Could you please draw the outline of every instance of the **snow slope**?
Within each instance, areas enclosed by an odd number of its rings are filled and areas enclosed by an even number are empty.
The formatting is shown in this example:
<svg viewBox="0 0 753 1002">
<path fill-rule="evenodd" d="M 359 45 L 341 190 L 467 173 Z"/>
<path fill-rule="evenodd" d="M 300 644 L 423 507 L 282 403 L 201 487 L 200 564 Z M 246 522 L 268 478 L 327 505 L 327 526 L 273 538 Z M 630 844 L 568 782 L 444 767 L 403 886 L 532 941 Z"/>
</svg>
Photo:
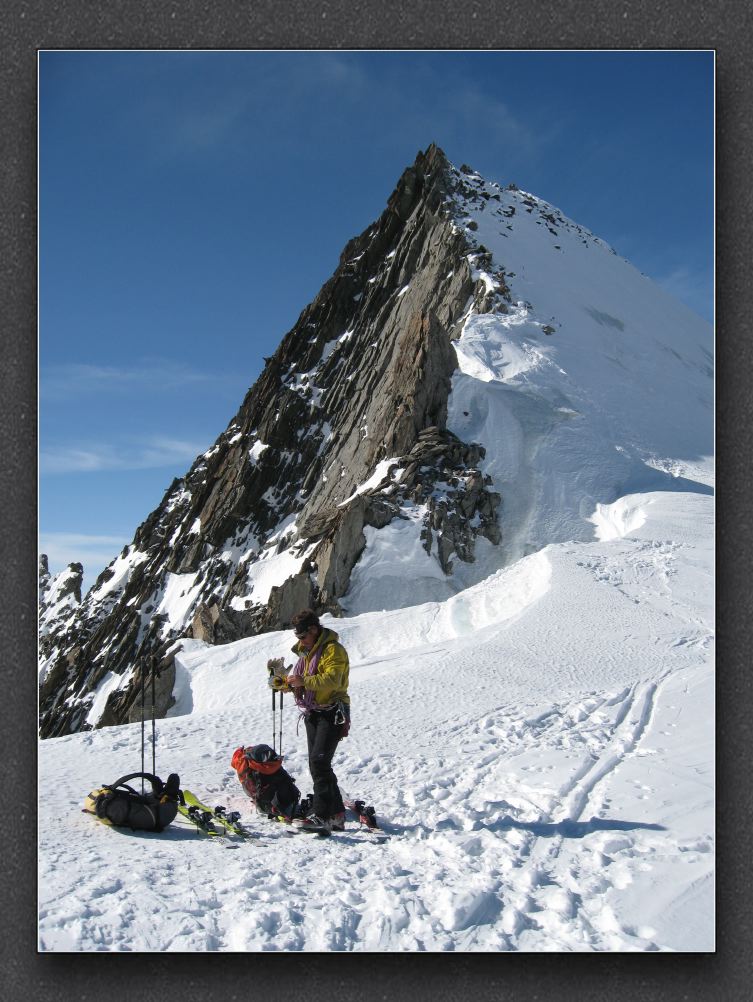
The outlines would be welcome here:
<svg viewBox="0 0 753 1002">
<path fill-rule="evenodd" d="M 455 346 L 458 362 L 448 406 L 448 428 L 465 442 L 481 442 L 487 453 L 479 467 L 502 496 L 500 523 L 502 543 L 496 548 L 479 539 L 475 564 L 465 565 L 455 559 L 452 576 L 446 579 L 434 557 L 422 555 L 420 535 L 422 511 L 406 504 L 403 520 L 367 533 L 367 546 L 341 605 L 351 614 L 446 598 L 549 543 L 591 539 L 593 510 L 634 492 L 690 490 L 711 493 L 713 442 L 713 347 L 711 327 L 594 236 L 544 201 L 519 189 L 505 189 L 476 175 L 462 175 L 462 187 L 453 196 L 458 226 L 480 251 L 468 257 L 475 276 L 490 292 L 508 289 L 501 311 L 481 312 L 469 302 Z M 408 560 L 414 575 L 403 574 Z"/>
<path fill-rule="evenodd" d="M 158 722 L 157 770 L 180 773 L 184 787 L 241 812 L 262 838 L 252 842 L 208 841 L 180 819 L 160 835 L 107 829 L 79 810 L 89 790 L 140 767 L 140 725 L 111 728 L 42 741 L 38 760 L 46 794 L 40 802 L 39 941 L 42 951 L 707 951 L 714 948 L 713 686 L 713 505 L 703 492 L 634 493 L 590 511 L 590 539 L 548 544 L 447 600 L 331 621 L 351 654 L 352 730 L 334 760 L 343 791 L 374 803 L 390 839 L 378 846 L 354 824 L 326 841 L 302 835 L 289 837 L 254 814 L 228 763 L 235 746 L 271 740 L 272 725 L 265 669 L 267 657 L 286 653 L 292 636 L 272 633 L 215 649 L 190 640 L 179 657 L 178 701 L 167 720 Z M 287 767 L 308 792 L 304 734 L 296 735 L 296 713 L 286 705 L 283 736 Z"/>
</svg>

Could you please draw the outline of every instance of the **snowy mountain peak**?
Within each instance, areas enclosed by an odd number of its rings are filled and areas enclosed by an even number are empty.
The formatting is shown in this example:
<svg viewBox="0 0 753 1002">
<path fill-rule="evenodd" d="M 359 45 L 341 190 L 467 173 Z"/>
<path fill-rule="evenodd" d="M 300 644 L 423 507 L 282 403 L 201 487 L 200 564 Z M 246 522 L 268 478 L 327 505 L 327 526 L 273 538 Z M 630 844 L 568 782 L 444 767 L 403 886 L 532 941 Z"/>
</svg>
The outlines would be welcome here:
<svg viewBox="0 0 753 1002">
<path fill-rule="evenodd" d="M 511 184 L 502 189 L 465 167 L 456 170 L 433 145 L 404 172 L 381 217 L 346 245 L 335 273 L 285 337 L 225 431 L 171 488 L 120 556 L 102 573 L 64 632 L 43 639 L 42 734 L 48 736 L 126 720 L 135 702 L 139 663 L 148 656 L 157 659 L 167 713 L 175 674 L 174 654 L 182 638 L 221 643 L 283 627 L 303 604 L 339 615 L 445 600 L 550 542 L 593 539 L 595 507 L 637 489 L 659 490 L 707 480 L 712 443 L 711 329 L 596 238 L 547 203 Z"/>
</svg>

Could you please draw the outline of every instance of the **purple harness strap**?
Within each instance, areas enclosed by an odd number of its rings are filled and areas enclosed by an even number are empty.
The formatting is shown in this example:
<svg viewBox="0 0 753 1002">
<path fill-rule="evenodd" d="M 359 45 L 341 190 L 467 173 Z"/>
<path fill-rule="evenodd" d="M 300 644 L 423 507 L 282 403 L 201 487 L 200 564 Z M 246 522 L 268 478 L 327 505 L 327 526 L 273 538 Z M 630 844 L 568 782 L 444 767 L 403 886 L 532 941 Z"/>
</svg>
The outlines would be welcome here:
<svg viewBox="0 0 753 1002">
<path fill-rule="evenodd" d="M 294 690 L 294 698 L 297 705 L 305 715 L 314 708 L 318 710 L 329 709 L 334 704 L 317 704 L 315 692 L 301 687 Z M 306 660 L 305 655 L 301 656 L 294 667 L 292 674 L 298 676 L 317 674 L 319 661 L 324 647 L 320 646 L 312 657 L 306 670 Z"/>
</svg>

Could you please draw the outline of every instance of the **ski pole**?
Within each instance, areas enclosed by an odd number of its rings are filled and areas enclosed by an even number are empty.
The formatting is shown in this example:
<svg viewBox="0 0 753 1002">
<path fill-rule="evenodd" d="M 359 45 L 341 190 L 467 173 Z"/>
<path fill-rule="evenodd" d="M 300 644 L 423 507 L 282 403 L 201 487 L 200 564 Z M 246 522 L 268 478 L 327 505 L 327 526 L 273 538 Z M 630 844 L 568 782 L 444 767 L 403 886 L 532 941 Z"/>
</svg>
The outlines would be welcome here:
<svg viewBox="0 0 753 1002">
<path fill-rule="evenodd" d="M 141 779 L 142 791 L 142 796 L 144 793 L 144 779 L 143 774 L 145 770 L 145 685 L 144 664 L 143 657 L 140 661 L 141 687 L 141 769 L 142 775 Z"/>
<path fill-rule="evenodd" d="M 275 714 L 277 709 L 277 690 L 273 688 L 272 693 L 272 746 L 273 752 L 277 752 L 277 748 L 275 746 L 276 733 L 275 732 L 277 728 L 277 718 Z"/>
<path fill-rule="evenodd" d="M 282 755 L 282 738 L 283 716 L 283 696 L 284 694 L 282 690 L 280 690 L 280 713 L 279 736 L 279 754 Z"/>
<path fill-rule="evenodd" d="M 151 690 L 152 712 L 152 775 L 156 776 L 156 733 L 155 710 L 155 665 L 156 659 L 153 654 L 151 657 Z"/>
</svg>

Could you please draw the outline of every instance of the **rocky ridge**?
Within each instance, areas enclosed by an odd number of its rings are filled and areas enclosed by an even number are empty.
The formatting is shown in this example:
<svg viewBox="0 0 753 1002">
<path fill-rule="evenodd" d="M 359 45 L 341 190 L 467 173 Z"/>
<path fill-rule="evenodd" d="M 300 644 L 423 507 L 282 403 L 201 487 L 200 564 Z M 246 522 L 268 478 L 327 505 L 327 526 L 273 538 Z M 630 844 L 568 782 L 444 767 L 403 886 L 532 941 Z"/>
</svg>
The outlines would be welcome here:
<svg viewBox="0 0 753 1002">
<path fill-rule="evenodd" d="M 66 627 L 82 600 L 83 565 L 79 563 L 73 563 L 54 577 L 50 574 L 47 554 L 40 554 L 39 563 L 39 633 L 42 638 L 59 632 Z"/>
<path fill-rule="evenodd" d="M 156 713 L 163 716 L 173 702 L 174 651 L 183 636 L 221 643 L 288 625 L 292 614 L 305 604 L 336 614 L 365 543 L 364 527 L 382 528 L 411 506 L 421 513 L 423 545 L 449 575 L 455 560 L 472 561 L 477 537 L 499 542 L 500 495 L 477 468 L 485 452 L 479 443 L 463 442 L 446 429 L 447 402 L 457 361 L 453 344 L 470 312 L 507 311 L 510 299 L 506 278 L 462 221 L 462 202 L 479 197 L 471 169 L 455 170 L 433 145 L 405 171 L 379 220 L 346 245 L 335 273 L 285 337 L 223 434 L 167 491 L 161 503 L 137 530 L 134 539 L 100 576 L 74 613 L 42 637 L 41 734 L 45 737 L 127 721 L 138 711 L 142 676 L 154 667 L 157 679 Z"/>
</svg>

